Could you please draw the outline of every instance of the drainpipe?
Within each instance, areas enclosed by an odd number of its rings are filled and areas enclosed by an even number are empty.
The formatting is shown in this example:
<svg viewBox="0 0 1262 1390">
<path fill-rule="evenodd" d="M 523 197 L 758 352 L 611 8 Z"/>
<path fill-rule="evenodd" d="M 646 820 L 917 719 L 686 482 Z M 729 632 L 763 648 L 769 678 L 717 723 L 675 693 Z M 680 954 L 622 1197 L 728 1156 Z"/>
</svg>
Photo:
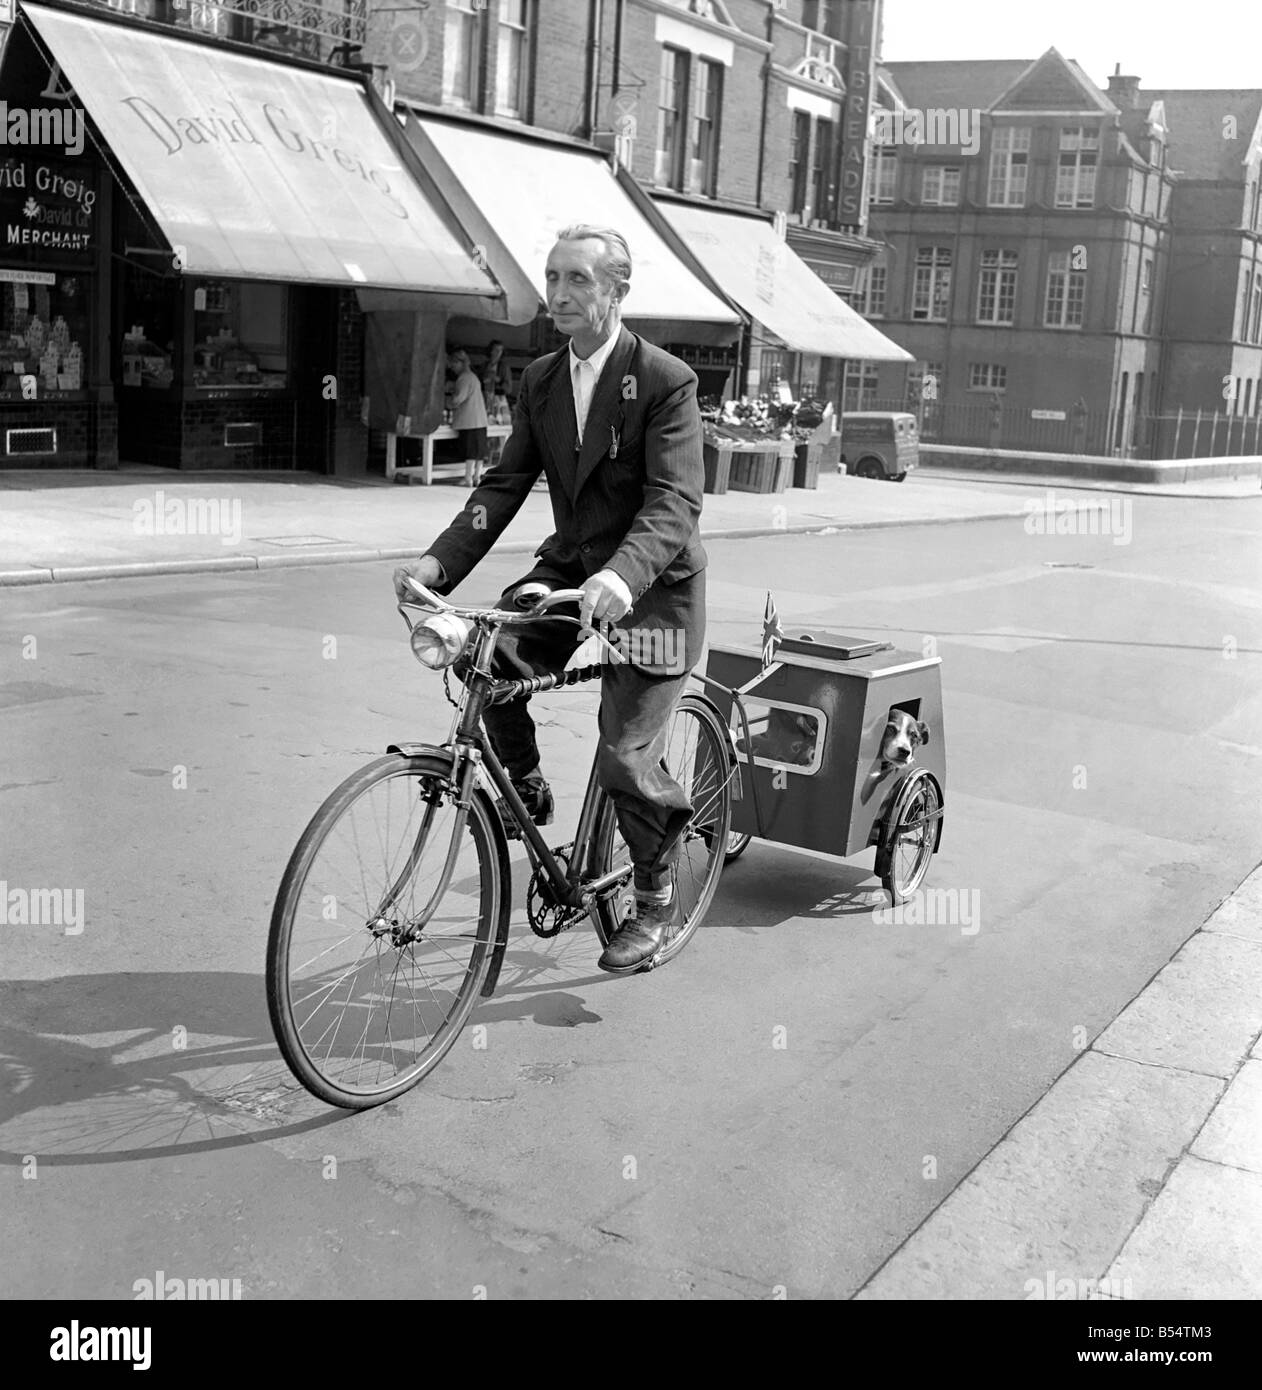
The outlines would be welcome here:
<svg viewBox="0 0 1262 1390">
<path fill-rule="evenodd" d="M 599 105 L 600 52 L 603 22 L 603 0 L 591 0 L 591 30 L 589 42 L 587 86 L 586 137 L 589 141 L 594 141 Z"/>
<path fill-rule="evenodd" d="M 620 73 L 625 5 L 625 0 L 615 0 L 615 25 L 612 80 L 612 95 L 616 97 L 620 90 Z"/>
<path fill-rule="evenodd" d="M 764 56 L 760 137 L 758 151 L 756 193 L 756 203 L 760 210 L 763 206 L 763 184 L 768 105 L 768 95 L 771 78 L 773 49 Z M 769 45 L 774 44 L 774 11 L 769 10 L 766 17 L 766 37 Z"/>
</svg>

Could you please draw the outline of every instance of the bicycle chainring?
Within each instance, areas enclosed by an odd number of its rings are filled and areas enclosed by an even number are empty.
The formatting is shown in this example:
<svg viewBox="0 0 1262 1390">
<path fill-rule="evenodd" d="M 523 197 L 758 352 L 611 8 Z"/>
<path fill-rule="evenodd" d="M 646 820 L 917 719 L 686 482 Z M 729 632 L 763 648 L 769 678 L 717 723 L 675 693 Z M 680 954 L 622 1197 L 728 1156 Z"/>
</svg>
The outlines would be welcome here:
<svg viewBox="0 0 1262 1390">
<path fill-rule="evenodd" d="M 572 907 L 557 901 L 551 880 L 541 868 L 537 868 L 530 879 L 527 893 L 526 908 L 529 923 L 533 933 L 542 938 L 552 938 L 588 915 L 584 909 Z M 552 851 L 564 871 L 568 873 L 570 846 Z"/>
</svg>

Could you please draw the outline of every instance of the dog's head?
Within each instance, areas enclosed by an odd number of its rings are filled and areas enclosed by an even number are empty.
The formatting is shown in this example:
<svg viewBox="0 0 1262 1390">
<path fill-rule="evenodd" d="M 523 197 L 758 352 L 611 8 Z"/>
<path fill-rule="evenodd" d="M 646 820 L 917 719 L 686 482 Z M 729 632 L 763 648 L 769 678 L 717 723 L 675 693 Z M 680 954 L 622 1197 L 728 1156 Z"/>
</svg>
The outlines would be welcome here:
<svg viewBox="0 0 1262 1390">
<path fill-rule="evenodd" d="M 896 766 L 906 766 L 914 760 L 916 747 L 929 742 L 930 732 L 926 724 L 916 720 L 904 710 L 891 708 L 881 742 L 881 762 Z"/>
<path fill-rule="evenodd" d="M 818 734 L 817 722 L 812 716 L 798 712 L 774 708 L 769 711 L 766 731 L 754 736 L 751 741 L 753 754 L 769 761 L 795 765 L 805 765 L 811 763 Z"/>
</svg>

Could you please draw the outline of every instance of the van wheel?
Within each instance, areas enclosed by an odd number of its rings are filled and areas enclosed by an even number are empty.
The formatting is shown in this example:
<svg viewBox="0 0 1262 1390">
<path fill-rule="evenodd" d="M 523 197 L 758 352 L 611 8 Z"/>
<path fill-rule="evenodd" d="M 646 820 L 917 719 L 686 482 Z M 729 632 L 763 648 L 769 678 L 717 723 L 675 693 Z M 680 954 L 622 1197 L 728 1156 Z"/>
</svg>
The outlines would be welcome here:
<svg viewBox="0 0 1262 1390">
<path fill-rule="evenodd" d="M 871 457 L 860 459 L 855 469 L 856 476 L 873 479 L 883 479 L 885 475 L 883 467 L 879 459 Z"/>
</svg>

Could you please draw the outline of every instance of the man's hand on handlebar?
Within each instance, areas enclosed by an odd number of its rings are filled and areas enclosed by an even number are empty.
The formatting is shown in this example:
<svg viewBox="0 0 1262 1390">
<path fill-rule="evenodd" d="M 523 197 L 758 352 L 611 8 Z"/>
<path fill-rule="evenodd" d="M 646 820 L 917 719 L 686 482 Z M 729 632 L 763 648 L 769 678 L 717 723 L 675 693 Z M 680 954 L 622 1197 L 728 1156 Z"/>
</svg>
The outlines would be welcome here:
<svg viewBox="0 0 1262 1390">
<path fill-rule="evenodd" d="M 591 576 L 583 587 L 583 596 L 580 607 L 580 616 L 583 628 L 593 628 L 596 623 L 605 622 L 617 623 L 632 607 L 632 595 L 624 580 L 612 570 L 604 569 Z"/>
<path fill-rule="evenodd" d="M 415 594 L 406 586 L 405 579 L 410 576 L 429 589 L 443 582 L 444 576 L 443 566 L 433 557 L 426 554 L 414 563 L 396 568 L 393 573 L 393 582 L 397 600 L 401 602 L 406 600 L 415 601 Z"/>
</svg>

